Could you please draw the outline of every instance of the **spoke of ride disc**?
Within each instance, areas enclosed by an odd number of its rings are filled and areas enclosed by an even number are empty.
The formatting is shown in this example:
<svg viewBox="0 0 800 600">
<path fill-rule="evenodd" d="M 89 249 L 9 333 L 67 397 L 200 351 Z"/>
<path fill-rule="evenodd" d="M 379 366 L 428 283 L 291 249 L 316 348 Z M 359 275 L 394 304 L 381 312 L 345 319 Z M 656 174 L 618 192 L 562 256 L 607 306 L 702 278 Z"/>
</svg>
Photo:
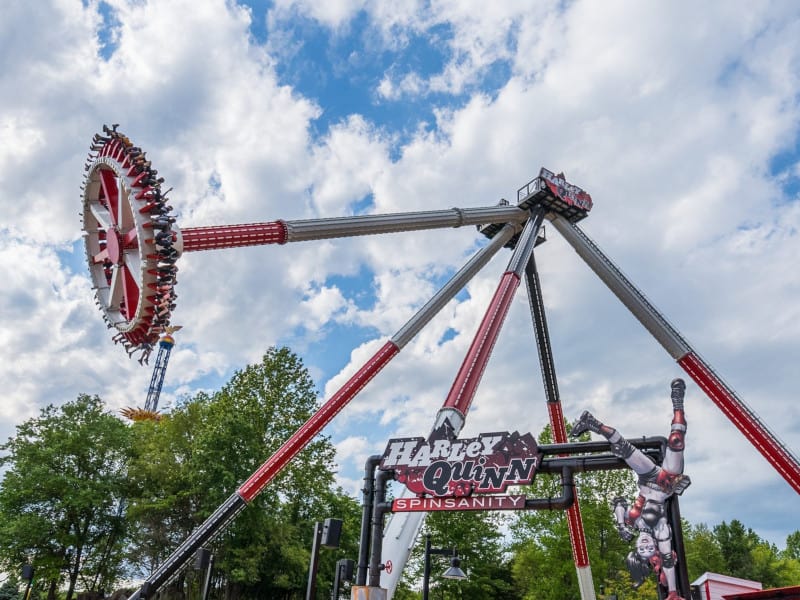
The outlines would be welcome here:
<svg viewBox="0 0 800 600">
<path fill-rule="evenodd" d="M 112 273 L 112 278 L 110 284 L 110 289 L 108 303 L 109 308 L 115 310 L 119 311 L 123 297 L 123 275 L 119 266 L 114 266 Z"/>
<path fill-rule="evenodd" d="M 102 187 L 108 208 L 111 220 L 113 225 L 119 224 L 119 196 L 116 175 L 111 171 L 103 168 L 100 172 Z"/>
<path fill-rule="evenodd" d="M 135 314 L 139 298 L 139 288 L 136 276 L 132 273 L 127 265 L 121 265 L 120 268 L 123 278 L 123 286 L 125 302 L 124 316 L 130 320 Z"/>
<path fill-rule="evenodd" d="M 122 177 L 118 177 L 116 181 L 118 196 L 119 218 L 117 222 L 120 232 L 124 234 L 128 233 L 132 228 L 135 232 L 135 225 L 134 218 L 130 204 L 128 200 L 126 189 L 123 185 L 123 181 Z"/>
<path fill-rule="evenodd" d="M 133 275 L 141 272 L 141 261 L 138 249 L 135 245 L 125 249 L 123 253 L 124 258 L 123 261 Z M 136 239 L 135 234 L 133 239 Z M 138 281 L 137 286 L 138 288 Z"/>
<path fill-rule="evenodd" d="M 109 255 L 107 249 L 103 249 L 92 257 L 92 259 L 95 264 L 99 264 L 104 263 L 104 261 L 108 259 Z"/>
<path fill-rule="evenodd" d="M 92 243 L 90 247 L 92 254 L 92 262 L 95 264 L 101 264 L 110 257 L 107 248 L 100 248 L 100 231 L 108 231 L 111 226 L 111 217 L 109 211 L 97 201 L 90 203 L 88 208 L 92 216 L 97 222 L 97 231 L 92 238 Z"/>
<path fill-rule="evenodd" d="M 123 236 L 122 240 L 123 244 L 123 248 L 130 249 L 138 246 L 138 240 L 137 231 L 135 227 L 133 227 Z M 126 252 L 125 257 L 129 256 Z"/>
<path fill-rule="evenodd" d="M 98 222 L 98 228 L 107 231 L 113 226 L 113 222 L 112 217 L 108 209 L 98 202 L 93 200 L 90 205 L 90 210 L 92 215 Z"/>
</svg>

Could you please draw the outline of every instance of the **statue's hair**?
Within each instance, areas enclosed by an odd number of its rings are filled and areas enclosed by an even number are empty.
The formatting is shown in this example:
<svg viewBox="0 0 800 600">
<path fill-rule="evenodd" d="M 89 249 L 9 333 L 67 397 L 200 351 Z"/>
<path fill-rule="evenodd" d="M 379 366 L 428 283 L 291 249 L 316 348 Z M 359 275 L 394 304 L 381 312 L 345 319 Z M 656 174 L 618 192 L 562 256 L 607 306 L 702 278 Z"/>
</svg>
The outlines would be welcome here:
<svg viewBox="0 0 800 600">
<path fill-rule="evenodd" d="M 628 553 L 626 560 L 626 565 L 634 584 L 634 588 L 641 586 L 652 571 L 652 570 L 649 560 L 643 560 L 634 550 Z"/>
</svg>

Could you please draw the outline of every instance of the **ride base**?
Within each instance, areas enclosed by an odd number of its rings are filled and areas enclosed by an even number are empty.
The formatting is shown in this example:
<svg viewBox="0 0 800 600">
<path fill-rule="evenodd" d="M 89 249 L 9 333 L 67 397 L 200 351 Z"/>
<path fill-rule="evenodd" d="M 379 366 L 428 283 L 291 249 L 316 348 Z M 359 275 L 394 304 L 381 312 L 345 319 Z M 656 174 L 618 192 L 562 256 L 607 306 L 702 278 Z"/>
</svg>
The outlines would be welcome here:
<svg viewBox="0 0 800 600">
<path fill-rule="evenodd" d="M 388 593 L 386 589 L 378 587 L 364 586 L 353 586 L 351 589 L 351 600 L 387 600 L 387 595 Z"/>
</svg>

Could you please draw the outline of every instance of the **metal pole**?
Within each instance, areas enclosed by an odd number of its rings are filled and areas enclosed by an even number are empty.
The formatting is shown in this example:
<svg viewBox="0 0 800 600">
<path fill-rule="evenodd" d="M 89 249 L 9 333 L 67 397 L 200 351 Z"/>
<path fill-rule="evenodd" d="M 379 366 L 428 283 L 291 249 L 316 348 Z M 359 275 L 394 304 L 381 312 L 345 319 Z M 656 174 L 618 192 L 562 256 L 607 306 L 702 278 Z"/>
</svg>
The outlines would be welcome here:
<svg viewBox="0 0 800 600">
<path fill-rule="evenodd" d="M 543 218 L 543 211 L 538 208 L 531 212 L 531 217 L 521 232 L 512 256 L 481 322 L 448 394 L 434 421 L 434 431 L 448 422 L 455 436 L 460 432 L 473 399 L 521 278 L 522 273 L 535 244 Z M 390 596 L 395 592 L 401 574 L 422 524 L 424 513 L 404 513 L 401 520 L 395 514 L 386 528 L 385 537 L 392 540 L 395 554 L 391 559 L 394 567 L 391 573 L 384 572 L 383 583 Z M 499 236 L 511 226 L 505 225 Z M 492 240 L 492 244 L 497 243 L 497 235 Z"/>
<path fill-rule="evenodd" d="M 676 582 L 678 591 L 681 596 L 685 598 L 691 598 L 691 588 L 688 573 L 682 528 L 678 497 L 674 495 L 667 500 L 667 508 L 669 520 L 671 523 L 673 542 L 673 549 L 677 555 L 676 560 Z"/>
<path fill-rule="evenodd" d="M 542 291 L 535 260 L 534 253 L 531 253 L 525 271 L 529 302 L 534 325 L 541 369 L 547 400 L 547 404 L 554 441 L 558 443 L 564 443 L 568 441 L 557 382 L 555 367 L 545 313 Z M 595 600 L 595 593 L 579 502 L 575 501 L 567 510 L 567 519 L 574 562 L 582 600 Z"/>
<path fill-rule="evenodd" d="M 767 426 L 695 351 L 682 336 L 584 232 L 561 216 L 552 215 L 552 223 L 578 254 L 671 356 L 690 376 L 726 416 L 787 482 L 796 491 L 800 494 L 800 461 L 785 444 L 776 437 Z"/>
<path fill-rule="evenodd" d="M 214 559 L 214 554 L 212 553 L 209 558 L 209 563 L 205 574 L 202 592 L 201 600 L 207 600 L 209 592 L 210 587 L 210 583 L 213 565 Z"/>
<path fill-rule="evenodd" d="M 316 588 L 316 581 L 318 566 L 319 550 L 322 534 L 322 523 L 315 521 L 314 534 L 309 569 L 307 588 L 305 600 L 312 600 L 315 598 Z"/>
<path fill-rule="evenodd" d="M 431 564 L 430 555 L 440 555 L 444 556 L 457 557 L 457 550 L 455 547 L 449 548 L 431 548 L 430 534 L 426 534 L 425 549 L 425 556 L 423 580 L 423 591 L 422 600 L 428 600 L 429 596 L 429 584 L 431 568 Z"/>
<path fill-rule="evenodd" d="M 340 583 L 341 573 L 343 567 L 341 563 L 337 561 L 336 565 L 334 581 L 331 597 L 331 600 L 338 600 L 339 594 Z"/>
<path fill-rule="evenodd" d="M 391 505 L 385 502 L 386 495 L 387 481 L 393 477 L 393 472 L 389 471 L 379 471 L 375 477 L 372 520 L 372 538 L 370 544 L 369 586 L 375 588 L 380 586 L 381 571 L 385 568 L 381 561 L 382 555 L 383 529 L 384 515 L 391 509 Z"/>
<path fill-rule="evenodd" d="M 376 469 L 381 459 L 381 455 L 373 455 L 368 458 L 365 465 L 364 487 L 362 490 L 363 497 L 362 508 L 362 518 L 359 543 L 359 554 L 357 567 L 356 586 L 362 586 L 366 585 L 369 562 L 371 537 L 370 536 L 374 498 L 374 479 Z"/>
<path fill-rule="evenodd" d="M 431 566 L 430 561 L 430 553 L 431 549 L 430 534 L 426 535 L 424 564 L 423 585 L 422 600 L 429 600 L 429 582 Z"/>
<path fill-rule="evenodd" d="M 387 233 L 503 223 L 522 223 L 529 217 L 527 211 L 507 205 L 499 205 L 494 207 L 456 208 L 431 211 L 375 215 L 367 215 L 291 221 L 280 220 L 271 222 L 197 227 L 179 229 L 173 225 L 173 230 L 178 238 L 175 245 L 179 252 L 200 251 L 204 250 L 316 240 Z"/>
<path fill-rule="evenodd" d="M 507 268 L 504 273 L 459 371 L 445 400 L 442 410 L 457 413 L 451 417 L 451 424 L 456 425 L 453 419 L 459 416 L 462 424 L 471 404 L 510 306 L 511 301 L 518 286 L 525 266 L 531 255 L 543 218 L 543 213 L 541 209 L 533 211 L 531 219 L 527 222 L 521 234 Z"/>
</svg>

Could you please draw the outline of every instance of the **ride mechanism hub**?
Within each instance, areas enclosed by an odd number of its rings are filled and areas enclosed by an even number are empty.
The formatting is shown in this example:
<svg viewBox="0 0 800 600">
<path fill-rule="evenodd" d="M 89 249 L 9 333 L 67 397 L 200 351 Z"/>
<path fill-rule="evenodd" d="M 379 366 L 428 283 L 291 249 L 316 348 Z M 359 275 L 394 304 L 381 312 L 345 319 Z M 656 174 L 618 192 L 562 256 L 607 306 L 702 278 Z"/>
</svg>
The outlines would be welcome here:
<svg viewBox="0 0 800 600">
<path fill-rule="evenodd" d="M 104 126 L 103 133 L 94 136 L 86 162 L 82 195 L 83 207 L 82 214 L 85 250 L 97 303 L 109 328 L 115 330 L 114 341 L 123 345 L 130 356 L 140 352 L 139 362 L 145 363 L 162 334 L 168 333 L 172 313 L 176 305 L 177 261 L 183 252 L 287 242 L 287 223 L 281 220 L 264 223 L 187 228 L 182 231 L 178 227 L 167 198 L 168 191 L 162 191 L 163 179 L 153 167 L 142 149 L 136 146 L 114 126 Z"/>
</svg>

